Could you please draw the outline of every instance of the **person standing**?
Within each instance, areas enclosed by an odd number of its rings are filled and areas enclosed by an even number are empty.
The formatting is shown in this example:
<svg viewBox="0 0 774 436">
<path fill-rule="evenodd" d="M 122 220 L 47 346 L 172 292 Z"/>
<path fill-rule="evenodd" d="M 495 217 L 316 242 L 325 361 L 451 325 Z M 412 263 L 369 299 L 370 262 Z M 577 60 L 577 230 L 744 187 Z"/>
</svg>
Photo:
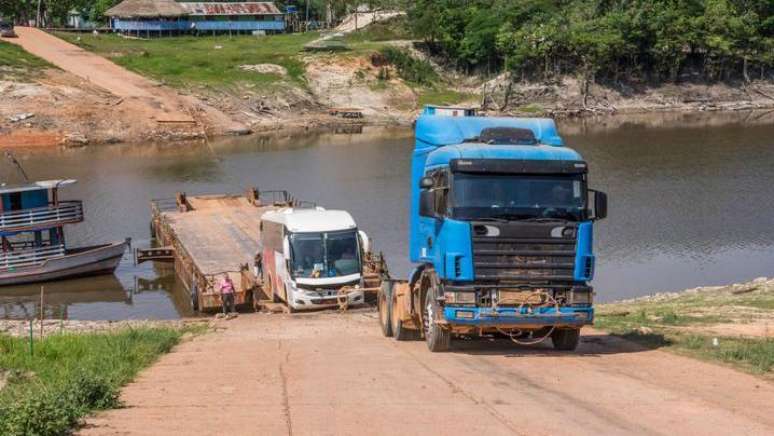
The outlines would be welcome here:
<svg viewBox="0 0 774 436">
<path fill-rule="evenodd" d="M 223 314 L 226 315 L 235 312 L 235 298 L 234 293 L 235 291 L 233 282 L 228 274 L 224 274 L 220 286 L 222 305 Z"/>
</svg>

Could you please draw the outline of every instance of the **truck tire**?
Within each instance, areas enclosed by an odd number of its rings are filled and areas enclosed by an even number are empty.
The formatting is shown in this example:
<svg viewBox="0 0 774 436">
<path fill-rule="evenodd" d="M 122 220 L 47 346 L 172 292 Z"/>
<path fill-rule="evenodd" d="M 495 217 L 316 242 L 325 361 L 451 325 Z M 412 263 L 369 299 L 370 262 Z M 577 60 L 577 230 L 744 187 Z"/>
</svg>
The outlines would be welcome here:
<svg viewBox="0 0 774 436">
<path fill-rule="evenodd" d="M 392 295 L 390 307 L 391 329 L 394 338 L 399 341 L 406 341 L 415 340 L 417 336 L 417 331 L 404 328 L 403 321 L 399 319 L 398 312 L 395 308 L 397 296 Z"/>
<path fill-rule="evenodd" d="M 551 336 L 552 342 L 555 349 L 562 351 L 573 351 L 578 347 L 580 340 L 580 329 L 576 328 L 567 328 L 565 329 L 555 329 Z"/>
<path fill-rule="evenodd" d="M 437 279 L 432 271 L 423 280 L 427 281 L 422 285 L 426 286 L 425 299 L 423 303 L 423 308 L 424 312 L 422 317 L 425 340 L 429 350 L 432 352 L 444 352 L 449 350 L 451 342 L 451 334 L 450 330 L 444 328 L 437 322 L 442 311 L 442 307 L 438 301 L 439 294 L 440 292 Z"/>
<path fill-rule="evenodd" d="M 385 337 L 393 337 L 392 324 L 392 283 L 388 281 L 383 281 L 380 289 L 377 294 L 377 303 L 379 315 L 379 319 L 382 332 Z"/>
</svg>

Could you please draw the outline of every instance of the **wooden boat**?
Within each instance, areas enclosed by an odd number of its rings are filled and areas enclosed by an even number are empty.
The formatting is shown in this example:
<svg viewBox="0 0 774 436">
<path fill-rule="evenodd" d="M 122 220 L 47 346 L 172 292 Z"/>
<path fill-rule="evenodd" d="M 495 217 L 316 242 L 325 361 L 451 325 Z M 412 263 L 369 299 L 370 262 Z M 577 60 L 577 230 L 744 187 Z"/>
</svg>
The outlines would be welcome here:
<svg viewBox="0 0 774 436">
<path fill-rule="evenodd" d="M 110 274 L 114 272 L 120 262 L 129 243 L 128 239 L 122 242 L 63 250 L 62 254 L 57 254 L 42 260 L 34 256 L 30 257 L 29 252 L 23 252 L 21 258 L 25 260 L 16 264 L 21 266 L 13 266 L 14 262 L 2 262 L 7 259 L 0 258 L 0 286 L 15 285 L 102 274 Z"/>
<path fill-rule="evenodd" d="M 75 248 L 66 248 L 63 226 L 82 222 L 84 218 L 82 201 L 59 201 L 58 194 L 60 187 L 73 184 L 76 180 L 50 180 L 11 186 L 0 186 L 0 286 L 25 284 L 91 275 L 113 273 L 131 240 L 94 246 Z"/>
</svg>

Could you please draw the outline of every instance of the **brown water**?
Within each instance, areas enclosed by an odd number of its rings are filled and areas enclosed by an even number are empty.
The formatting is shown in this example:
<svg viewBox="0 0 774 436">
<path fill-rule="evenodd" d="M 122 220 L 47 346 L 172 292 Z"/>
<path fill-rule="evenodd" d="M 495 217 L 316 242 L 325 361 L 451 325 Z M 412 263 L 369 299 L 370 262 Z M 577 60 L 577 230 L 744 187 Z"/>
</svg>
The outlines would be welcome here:
<svg viewBox="0 0 774 436">
<path fill-rule="evenodd" d="M 737 282 L 774 274 L 774 139 L 774 126 L 771 114 L 733 114 L 706 116 L 673 115 L 562 122 L 560 128 L 568 144 L 581 152 L 590 165 L 592 186 L 610 193 L 609 218 L 598 224 L 595 243 L 598 265 L 595 283 L 599 300 L 605 301 L 696 286 Z M 223 140 L 209 147 L 202 144 L 182 145 L 109 146 L 79 149 L 15 151 L 16 156 L 33 179 L 76 178 L 80 182 L 63 193 L 67 199 L 84 199 L 88 221 L 67 229 L 70 244 L 77 245 L 133 238 L 134 246 L 148 246 L 149 202 L 152 198 L 167 198 L 182 190 L 190 193 L 243 192 L 248 185 L 264 190 L 287 189 L 300 199 L 315 201 L 327 207 L 348 209 L 385 254 L 394 275 L 405 276 L 410 268 L 407 258 L 407 220 L 409 165 L 413 141 L 411 129 L 367 129 L 361 134 L 316 134 L 297 137 L 253 137 Z M 173 318 L 190 314 L 186 297 L 169 266 L 148 264 L 134 266 L 129 252 L 114 276 L 45 284 L 45 314 L 53 318 L 88 319 Z M 0 288 L 0 318 L 25 318 L 39 311 L 40 286 Z M 15 177 L 10 167 L 3 166 L 3 181 Z"/>
</svg>

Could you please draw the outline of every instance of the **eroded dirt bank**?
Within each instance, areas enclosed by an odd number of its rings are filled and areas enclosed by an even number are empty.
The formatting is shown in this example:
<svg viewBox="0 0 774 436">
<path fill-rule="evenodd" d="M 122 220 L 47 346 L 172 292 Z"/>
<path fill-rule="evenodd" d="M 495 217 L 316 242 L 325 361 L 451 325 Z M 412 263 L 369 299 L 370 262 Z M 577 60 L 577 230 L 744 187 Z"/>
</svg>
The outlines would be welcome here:
<svg viewBox="0 0 774 436">
<path fill-rule="evenodd" d="M 28 146 L 62 144 L 77 145 L 122 142 L 140 142 L 195 139 L 251 131 L 302 130 L 343 125 L 410 125 L 424 102 L 482 107 L 487 115 L 574 117 L 593 117 L 617 122 L 609 115 L 662 113 L 695 114 L 719 111 L 767 110 L 774 108 L 774 83 L 762 81 L 734 84 L 665 84 L 660 86 L 626 85 L 585 87 L 575 78 L 565 77 L 550 83 L 532 83 L 516 80 L 505 74 L 490 79 L 463 75 L 435 64 L 408 41 L 393 41 L 389 43 L 431 63 L 440 80 L 434 91 L 402 80 L 397 70 L 376 53 L 362 52 L 298 54 L 304 66 L 304 84 L 282 80 L 270 86 L 242 83 L 221 87 L 192 84 L 181 89 L 174 89 L 126 70 L 104 58 L 36 29 L 20 28 L 17 43 L 57 67 L 19 74 L 11 69 L 0 70 L 0 146 Z M 283 67 L 273 64 L 238 66 L 258 74 L 287 75 Z M 331 116 L 330 108 L 354 108 L 362 112 L 363 119 L 349 120 Z"/>
</svg>

